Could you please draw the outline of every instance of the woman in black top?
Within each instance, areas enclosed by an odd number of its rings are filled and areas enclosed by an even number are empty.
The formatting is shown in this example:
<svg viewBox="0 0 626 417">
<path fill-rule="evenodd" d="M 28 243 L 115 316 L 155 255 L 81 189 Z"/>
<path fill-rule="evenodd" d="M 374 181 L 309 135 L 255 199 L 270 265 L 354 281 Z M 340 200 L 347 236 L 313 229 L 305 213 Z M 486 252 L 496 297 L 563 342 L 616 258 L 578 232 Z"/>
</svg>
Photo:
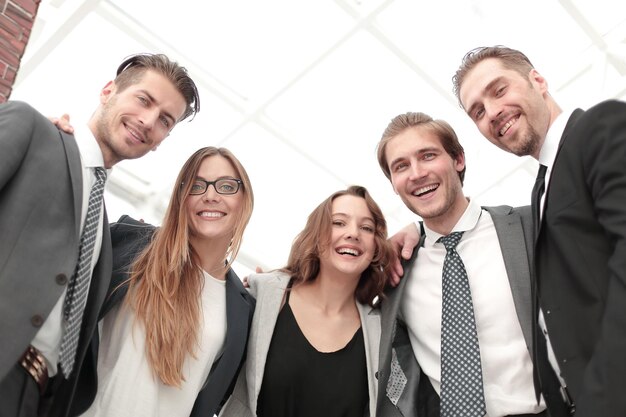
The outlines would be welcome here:
<svg viewBox="0 0 626 417">
<path fill-rule="evenodd" d="M 386 268 L 393 253 L 387 243 L 386 224 L 381 211 L 363 187 L 353 186 L 346 190 L 334 193 L 312 212 L 304 229 L 295 239 L 286 268 L 266 274 L 254 275 L 249 278 L 251 293 L 258 298 L 249 340 L 246 367 L 240 373 L 234 392 L 219 416 L 305 417 L 310 416 L 354 416 L 375 415 L 377 384 L 373 374 L 377 368 L 380 321 L 379 311 L 373 307 L 386 282 Z"/>
</svg>

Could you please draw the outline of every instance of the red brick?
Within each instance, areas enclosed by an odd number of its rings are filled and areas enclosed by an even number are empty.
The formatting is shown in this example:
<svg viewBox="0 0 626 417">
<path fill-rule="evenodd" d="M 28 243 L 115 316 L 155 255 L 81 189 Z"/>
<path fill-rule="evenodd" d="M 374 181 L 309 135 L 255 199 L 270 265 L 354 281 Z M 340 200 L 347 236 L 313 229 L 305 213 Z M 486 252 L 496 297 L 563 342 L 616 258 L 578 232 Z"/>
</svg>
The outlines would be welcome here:
<svg viewBox="0 0 626 417">
<path fill-rule="evenodd" d="M 21 38 L 19 39 L 11 39 L 10 42 L 11 45 L 13 50 L 14 51 L 21 57 L 25 51 L 27 40 L 28 42 L 28 38 Z"/>
<path fill-rule="evenodd" d="M 12 66 L 17 68 L 20 62 L 19 57 L 9 43 L 5 39 L 0 39 L 0 60 L 4 61 L 7 65 Z"/>
<path fill-rule="evenodd" d="M 40 1 L 38 0 L 32 1 L 34 0 L 13 0 L 12 2 L 19 6 L 20 7 L 32 16 L 36 14 Z"/>
<path fill-rule="evenodd" d="M 5 87 L 10 89 L 12 85 L 12 83 L 10 83 L 6 80 L 4 78 L 0 78 L 0 87 L 5 88 Z"/>
<path fill-rule="evenodd" d="M 31 28 L 33 23 L 33 16 L 26 13 L 20 8 L 16 7 L 16 5 L 12 3 L 8 3 L 5 12 L 5 14 L 8 18 L 13 20 L 21 27 Z"/>
<path fill-rule="evenodd" d="M 23 32 L 22 28 L 13 21 L 9 19 L 4 15 L 0 14 L 0 30 L 5 31 L 11 36 L 15 37 Z"/>
<path fill-rule="evenodd" d="M 11 67 L 8 67 L 6 72 L 4 78 L 5 79 L 9 81 L 12 86 L 15 81 L 17 73 L 15 69 Z"/>
</svg>

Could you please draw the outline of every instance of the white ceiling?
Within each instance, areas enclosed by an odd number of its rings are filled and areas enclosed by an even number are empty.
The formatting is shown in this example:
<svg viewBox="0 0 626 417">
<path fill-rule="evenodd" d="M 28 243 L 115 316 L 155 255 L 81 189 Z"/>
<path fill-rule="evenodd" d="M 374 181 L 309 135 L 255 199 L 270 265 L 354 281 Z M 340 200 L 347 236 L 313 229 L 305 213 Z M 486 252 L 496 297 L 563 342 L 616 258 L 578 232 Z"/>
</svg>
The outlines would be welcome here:
<svg viewBox="0 0 626 417">
<path fill-rule="evenodd" d="M 228 1 L 160 0 L 43 0 L 11 99 L 28 101 L 47 115 L 70 113 L 75 124 L 88 118 L 97 105 L 98 93 L 125 57 L 138 52 L 163 52 L 187 67 L 200 88 L 202 110 L 191 123 L 182 122 L 158 150 L 139 160 L 121 162 L 114 170 L 107 187 L 107 204 L 111 221 L 126 213 L 159 224 L 176 176 L 185 159 L 198 148 L 210 145 L 227 147 L 237 155 L 249 172 L 257 201 L 235 269 L 242 275 L 258 265 L 266 269 L 280 267 L 285 263 L 292 240 L 301 229 L 309 212 L 330 193 L 354 183 L 366 186 L 384 210 L 392 233 L 415 218 L 394 194 L 375 159 L 375 147 L 390 118 L 408 111 L 422 111 L 453 124 L 466 150 L 468 169 L 464 191 L 484 204 L 528 204 L 536 167 L 534 160 L 509 156 L 484 141 L 458 106 L 451 91 L 451 78 L 465 52 L 477 46 L 503 44 L 524 51 L 550 83 L 552 93 L 563 107 L 587 107 L 604 98 L 626 99 L 626 3 L 609 0 L 528 0 L 521 2 L 494 0 L 314 0 L 232 0 Z"/>
</svg>

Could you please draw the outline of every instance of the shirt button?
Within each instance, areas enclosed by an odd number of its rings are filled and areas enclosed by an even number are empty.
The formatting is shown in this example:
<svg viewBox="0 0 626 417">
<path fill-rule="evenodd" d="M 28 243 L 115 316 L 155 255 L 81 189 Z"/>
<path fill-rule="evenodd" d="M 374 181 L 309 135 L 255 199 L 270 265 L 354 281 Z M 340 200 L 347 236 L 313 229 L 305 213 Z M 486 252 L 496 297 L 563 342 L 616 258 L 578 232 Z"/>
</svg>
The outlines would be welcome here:
<svg viewBox="0 0 626 417">
<path fill-rule="evenodd" d="M 35 315 L 31 317 L 31 324 L 35 327 L 41 327 L 44 321 L 42 316 L 40 315 Z"/>
<path fill-rule="evenodd" d="M 68 281 L 67 276 L 64 274 L 58 274 L 55 278 L 56 283 L 59 285 L 66 285 Z"/>
</svg>

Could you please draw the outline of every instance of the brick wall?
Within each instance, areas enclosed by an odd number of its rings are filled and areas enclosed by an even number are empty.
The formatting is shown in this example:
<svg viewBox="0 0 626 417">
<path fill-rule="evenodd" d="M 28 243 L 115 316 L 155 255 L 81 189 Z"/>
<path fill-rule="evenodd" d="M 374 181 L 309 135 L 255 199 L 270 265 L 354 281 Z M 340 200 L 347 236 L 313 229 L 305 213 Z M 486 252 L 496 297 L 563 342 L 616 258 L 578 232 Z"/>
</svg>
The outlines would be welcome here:
<svg viewBox="0 0 626 417">
<path fill-rule="evenodd" d="M 24 53 L 38 9 L 41 0 L 0 0 L 0 103 L 7 101 L 10 96 L 17 72 L 19 68 L 21 59 Z"/>
</svg>

